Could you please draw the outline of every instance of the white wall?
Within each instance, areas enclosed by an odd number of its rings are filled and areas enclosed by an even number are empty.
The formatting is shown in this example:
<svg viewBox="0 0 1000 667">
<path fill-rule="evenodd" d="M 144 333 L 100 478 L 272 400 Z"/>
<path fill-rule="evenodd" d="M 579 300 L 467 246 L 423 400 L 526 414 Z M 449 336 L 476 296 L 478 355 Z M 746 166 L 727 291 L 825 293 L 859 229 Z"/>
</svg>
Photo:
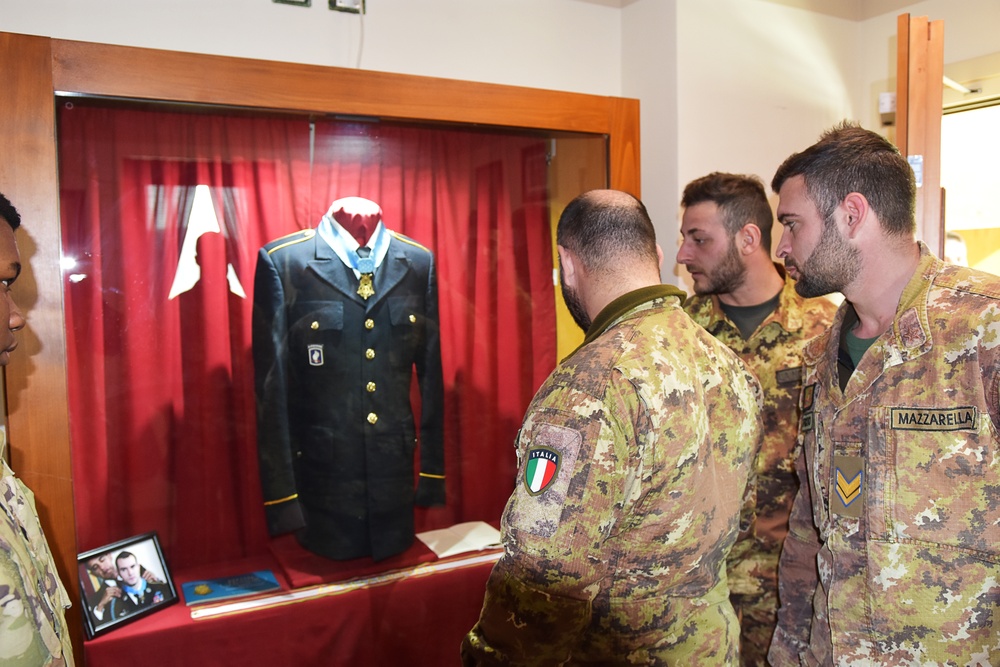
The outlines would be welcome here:
<svg viewBox="0 0 1000 667">
<path fill-rule="evenodd" d="M 640 99 L 640 111 L 642 199 L 656 227 L 658 239 L 666 255 L 661 272 L 665 280 L 672 282 L 673 248 L 676 235 L 675 214 L 678 198 L 678 157 L 677 153 L 678 121 L 677 13 L 675 0 L 640 0 L 624 7 L 622 31 L 627 37 L 622 44 L 622 96 Z"/>
<path fill-rule="evenodd" d="M 857 39 L 858 23 L 760 0 L 678 0 L 677 73 L 678 127 L 676 150 L 678 165 L 678 194 L 689 181 L 714 171 L 755 174 L 762 179 L 768 192 L 775 169 L 788 155 L 813 143 L 823 129 L 854 113 L 852 82 L 856 75 L 853 54 Z M 679 236 L 679 195 L 673 199 L 672 229 L 664 229 L 660 243 L 672 261 Z M 663 268 L 664 279 L 691 290 L 685 270 L 672 262 Z"/>
<path fill-rule="evenodd" d="M 367 12 L 364 16 L 328 10 L 327 0 L 313 0 L 311 8 L 275 3 L 270 0 L 0 0 L 0 30 L 60 38 L 191 52 L 344 67 L 422 75 L 606 95 L 620 95 L 621 9 L 579 0 L 366 0 Z"/>
</svg>

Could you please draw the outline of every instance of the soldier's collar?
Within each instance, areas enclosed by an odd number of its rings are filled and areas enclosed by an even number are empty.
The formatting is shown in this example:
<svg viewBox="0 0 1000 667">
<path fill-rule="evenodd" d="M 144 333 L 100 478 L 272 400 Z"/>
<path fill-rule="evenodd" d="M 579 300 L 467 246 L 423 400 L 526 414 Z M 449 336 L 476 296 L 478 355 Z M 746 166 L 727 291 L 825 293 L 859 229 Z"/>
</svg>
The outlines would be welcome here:
<svg viewBox="0 0 1000 667">
<path fill-rule="evenodd" d="M 661 284 L 648 286 L 634 290 L 616 298 L 601 310 L 590 326 L 581 345 L 585 345 L 599 337 L 608 327 L 626 313 L 643 304 L 658 298 L 678 297 L 682 304 L 686 297 L 686 293 L 674 286 Z"/>
</svg>

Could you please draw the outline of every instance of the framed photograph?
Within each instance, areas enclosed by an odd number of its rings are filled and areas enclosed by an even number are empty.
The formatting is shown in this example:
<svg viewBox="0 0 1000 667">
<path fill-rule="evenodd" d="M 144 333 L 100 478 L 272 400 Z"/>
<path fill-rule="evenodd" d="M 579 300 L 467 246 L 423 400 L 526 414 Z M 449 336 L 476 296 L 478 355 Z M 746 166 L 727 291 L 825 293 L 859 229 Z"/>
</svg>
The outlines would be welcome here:
<svg viewBox="0 0 1000 667">
<path fill-rule="evenodd" d="M 89 639 L 166 607 L 179 601 L 155 531 L 126 539 L 78 555 L 78 566 L 84 624 Z"/>
</svg>

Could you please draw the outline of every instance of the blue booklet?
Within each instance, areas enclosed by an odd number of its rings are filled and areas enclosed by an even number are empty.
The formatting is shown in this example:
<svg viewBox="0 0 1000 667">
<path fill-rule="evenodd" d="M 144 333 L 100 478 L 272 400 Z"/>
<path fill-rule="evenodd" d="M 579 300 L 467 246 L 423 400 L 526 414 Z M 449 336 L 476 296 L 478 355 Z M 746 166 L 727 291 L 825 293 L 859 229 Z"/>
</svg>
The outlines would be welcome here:
<svg viewBox="0 0 1000 667">
<path fill-rule="evenodd" d="M 253 595 L 280 589 L 280 585 L 271 570 L 263 570 L 255 572 L 213 579 L 186 582 L 182 584 L 183 594 L 187 605 L 192 605 L 223 600 L 243 596 Z"/>
</svg>

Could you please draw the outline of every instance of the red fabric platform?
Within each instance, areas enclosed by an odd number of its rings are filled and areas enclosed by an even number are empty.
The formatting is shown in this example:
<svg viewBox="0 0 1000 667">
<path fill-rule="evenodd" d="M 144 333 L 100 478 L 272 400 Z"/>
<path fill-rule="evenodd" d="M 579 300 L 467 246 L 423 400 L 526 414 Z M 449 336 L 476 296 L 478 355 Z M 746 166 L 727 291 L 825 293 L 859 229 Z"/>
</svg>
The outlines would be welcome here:
<svg viewBox="0 0 1000 667">
<path fill-rule="evenodd" d="M 477 553 L 442 560 L 456 568 L 424 574 L 426 567 L 413 567 L 414 575 L 310 599 L 199 620 L 191 619 L 191 608 L 182 601 L 85 643 L 86 667 L 120 667 L 124 665 L 152 665 L 170 667 L 237 665 L 244 667 L 327 667 L 365 665 L 458 666 L 460 641 L 478 618 L 493 561 L 462 565 L 462 561 L 484 555 Z M 275 546 L 277 553 L 286 548 L 286 562 L 294 561 L 293 577 L 333 581 L 332 577 L 352 572 L 352 579 L 372 566 L 379 575 L 390 569 L 386 560 L 374 565 L 369 559 L 340 563 L 311 561 L 307 554 L 294 555 L 289 544 Z M 272 569 L 285 591 L 289 590 L 289 579 L 276 557 L 271 555 L 178 573 L 174 579 L 180 597 L 184 581 L 225 576 L 262 569 Z M 397 557 L 416 556 L 421 563 L 436 559 L 418 551 Z"/>
<path fill-rule="evenodd" d="M 341 561 L 334 561 L 312 553 L 302 548 L 291 533 L 271 540 L 269 547 L 272 555 L 278 563 L 292 588 L 299 588 L 375 575 L 384 572 L 402 569 L 437 560 L 436 555 L 420 541 L 416 539 L 407 551 L 392 557 L 376 562 L 369 558 L 363 558 Z"/>
</svg>

